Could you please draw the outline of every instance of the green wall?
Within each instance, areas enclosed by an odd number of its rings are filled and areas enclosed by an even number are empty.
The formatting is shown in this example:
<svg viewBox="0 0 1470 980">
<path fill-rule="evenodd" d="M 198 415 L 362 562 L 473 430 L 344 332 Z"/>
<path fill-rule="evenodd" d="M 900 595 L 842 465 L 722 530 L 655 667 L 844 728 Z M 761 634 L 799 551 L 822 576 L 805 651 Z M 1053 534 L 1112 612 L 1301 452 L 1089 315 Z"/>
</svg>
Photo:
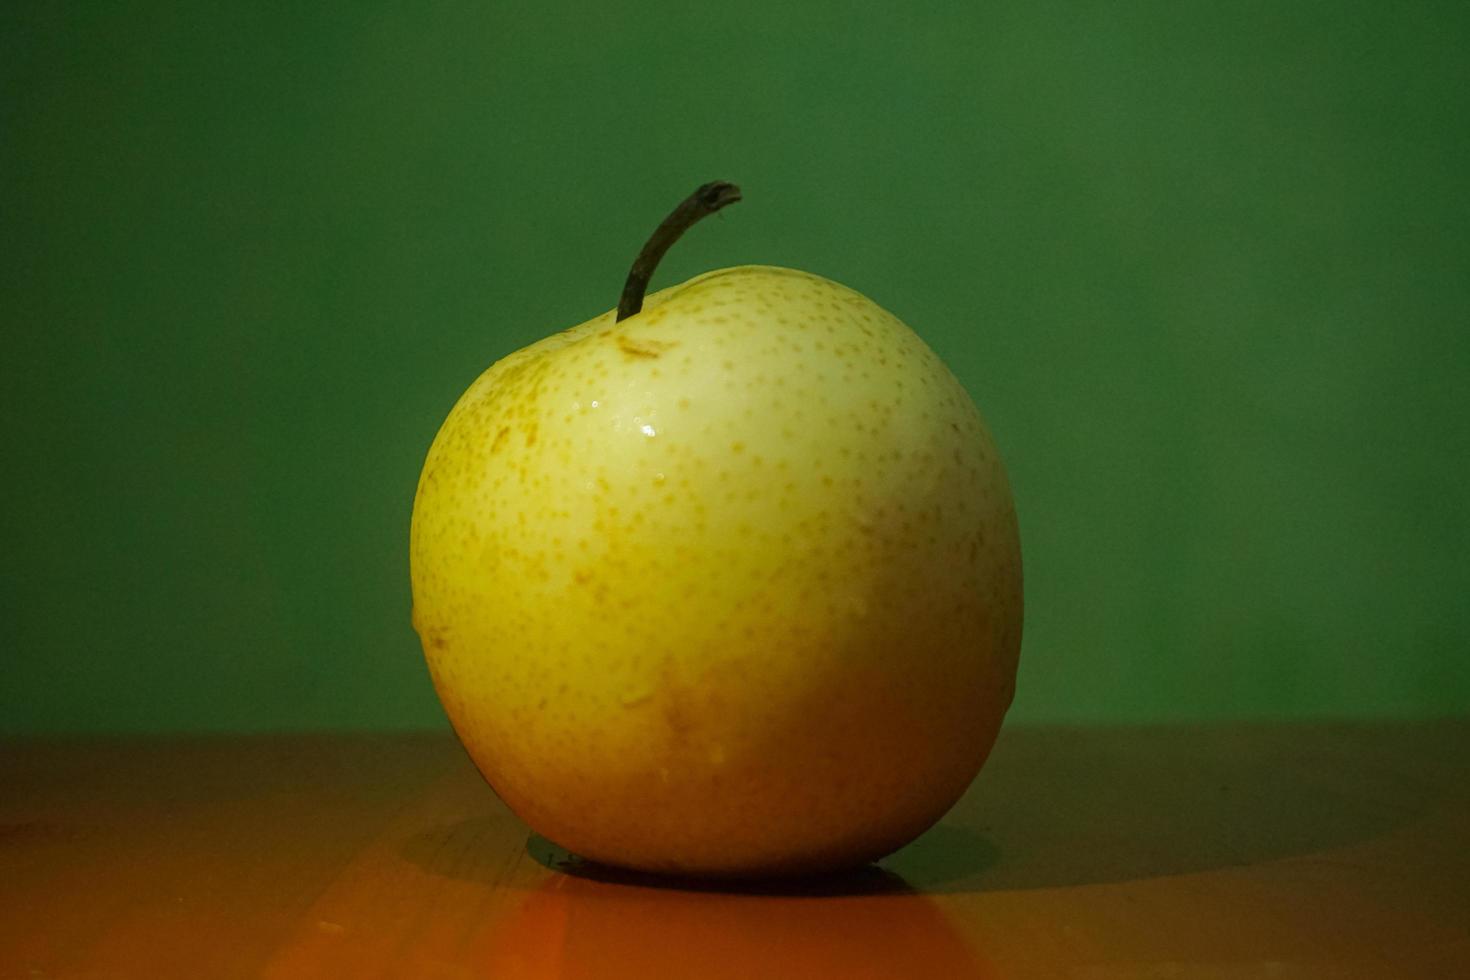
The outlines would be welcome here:
<svg viewBox="0 0 1470 980">
<path fill-rule="evenodd" d="M 676 247 L 654 285 L 720 266 L 756 261 L 811 269 L 866 292 L 927 337 L 976 396 L 1008 458 L 1022 515 L 1030 616 L 1016 717 L 1031 721 L 1442 714 L 1470 710 L 1467 490 L 1470 462 L 1470 7 L 1463 3 L 777 3 L 707 6 L 659 1 L 636 4 L 115 4 L 8 3 L 0 15 L 0 544 L 0 730 L 250 729 L 444 724 L 408 623 L 407 524 L 418 467 L 441 418 L 471 378 L 503 353 L 611 307 L 633 252 L 673 201 L 707 178 L 738 180 L 747 199 Z"/>
</svg>

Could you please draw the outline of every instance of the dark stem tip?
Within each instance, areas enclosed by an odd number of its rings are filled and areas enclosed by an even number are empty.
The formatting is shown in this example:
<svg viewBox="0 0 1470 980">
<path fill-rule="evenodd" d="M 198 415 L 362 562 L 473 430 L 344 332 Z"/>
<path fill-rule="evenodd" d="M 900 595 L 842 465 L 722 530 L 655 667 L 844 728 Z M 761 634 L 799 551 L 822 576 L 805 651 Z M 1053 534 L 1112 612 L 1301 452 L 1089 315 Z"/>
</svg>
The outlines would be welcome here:
<svg viewBox="0 0 1470 980">
<path fill-rule="evenodd" d="M 715 181 L 703 185 L 695 191 L 695 195 L 698 199 L 700 204 L 710 213 L 717 211 L 727 205 L 738 202 L 742 199 L 740 188 L 735 184 L 724 181 Z"/>
</svg>

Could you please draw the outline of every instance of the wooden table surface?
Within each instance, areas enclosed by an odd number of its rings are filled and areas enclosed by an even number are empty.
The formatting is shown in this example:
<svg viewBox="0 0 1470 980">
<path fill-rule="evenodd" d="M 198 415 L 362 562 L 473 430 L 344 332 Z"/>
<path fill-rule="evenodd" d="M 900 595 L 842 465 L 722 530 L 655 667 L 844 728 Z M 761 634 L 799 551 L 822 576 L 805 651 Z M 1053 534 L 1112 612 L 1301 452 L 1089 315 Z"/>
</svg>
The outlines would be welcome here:
<svg viewBox="0 0 1470 980">
<path fill-rule="evenodd" d="M 0 741 L 0 978 L 101 977 L 656 977 L 1155 978 L 1470 977 L 1470 721 L 1407 726 L 1008 729 L 972 791 L 934 830 L 874 870 L 835 879 L 721 891 L 599 873 L 539 840 L 501 806 L 451 737 L 435 734 L 28 740 Z"/>
</svg>

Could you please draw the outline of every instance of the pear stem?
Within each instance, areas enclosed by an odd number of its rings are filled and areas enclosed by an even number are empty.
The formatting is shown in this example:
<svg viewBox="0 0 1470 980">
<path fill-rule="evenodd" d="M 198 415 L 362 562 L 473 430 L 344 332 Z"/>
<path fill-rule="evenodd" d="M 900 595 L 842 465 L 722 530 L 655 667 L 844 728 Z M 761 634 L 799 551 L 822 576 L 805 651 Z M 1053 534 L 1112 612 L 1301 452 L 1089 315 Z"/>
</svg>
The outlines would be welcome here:
<svg viewBox="0 0 1470 980">
<path fill-rule="evenodd" d="M 722 180 L 703 184 L 683 201 L 665 218 L 645 244 L 632 265 L 619 300 L 616 320 L 621 321 L 641 311 L 646 290 L 654 270 L 670 246 L 682 236 L 684 232 L 704 217 L 742 199 L 740 190 L 736 185 Z"/>
</svg>

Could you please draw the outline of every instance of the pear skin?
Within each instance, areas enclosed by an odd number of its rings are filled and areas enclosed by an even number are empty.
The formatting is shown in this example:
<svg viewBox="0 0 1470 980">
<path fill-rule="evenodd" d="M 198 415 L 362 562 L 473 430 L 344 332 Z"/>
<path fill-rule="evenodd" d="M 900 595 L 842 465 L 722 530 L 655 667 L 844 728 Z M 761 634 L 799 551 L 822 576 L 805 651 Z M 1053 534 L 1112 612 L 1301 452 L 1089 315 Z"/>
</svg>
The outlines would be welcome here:
<svg viewBox="0 0 1470 980">
<path fill-rule="evenodd" d="M 410 534 L 414 619 L 437 693 L 471 757 L 501 798 L 537 832 L 586 859 L 647 871 L 730 876 L 815 872 L 855 866 L 894 851 L 933 824 L 963 793 L 985 761 L 1013 697 L 1022 629 L 1022 572 L 1016 516 L 1005 469 L 984 421 L 959 381 L 913 331 L 861 294 L 811 273 L 749 265 L 712 272 L 647 297 L 641 312 L 617 322 L 612 311 L 512 354 L 489 368 L 457 402 L 432 444 L 418 484 Z"/>
</svg>

